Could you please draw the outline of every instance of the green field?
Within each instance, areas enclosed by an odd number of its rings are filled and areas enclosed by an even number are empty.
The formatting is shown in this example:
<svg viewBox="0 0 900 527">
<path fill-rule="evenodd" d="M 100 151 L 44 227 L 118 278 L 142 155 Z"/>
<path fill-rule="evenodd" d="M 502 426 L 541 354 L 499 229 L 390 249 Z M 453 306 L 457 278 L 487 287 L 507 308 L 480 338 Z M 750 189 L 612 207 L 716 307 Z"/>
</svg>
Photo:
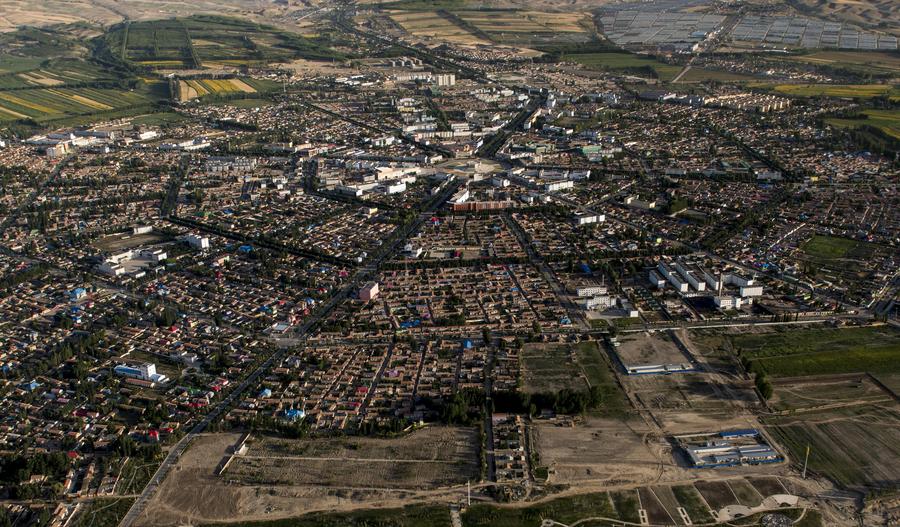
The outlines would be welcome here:
<svg viewBox="0 0 900 527">
<path fill-rule="evenodd" d="M 691 485 L 671 487 L 676 498 L 686 510 L 693 523 L 706 523 L 714 520 L 708 506 L 704 503 L 702 498 L 696 488 Z"/>
<path fill-rule="evenodd" d="M 589 53 L 564 55 L 563 60 L 576 62 L 592 69 L 622 73 L 631 73 L 638 76 L 645 76 L 649 74 L 658 78 L 662 81 L 671 81 L 683 69 L 681 66 L 662 63 L 652 58 L 629 53 L 616 52 L 608 53 Z"/>
<path fill-rule="evenodd" d="M 816 96 L 822 96 L 846 98 L 857 98 L 861 99 L 877 97 L 887 95 L 894 99 L 900 99 L 900 89 L 888 84 L 839 85 L 817 84 L 784 84 L 772 86 L 759 85 L 784 95 L 809 97 Z"/>
<path fill-rule="evenodd" d="M 44 59 L 32 57 L 25 57 L 8 54 L 0 54 L 0 75 L 4 76 L 8 74 L 31 70 L 39 67 Z"/>
<path fill-rule="evenodd" d="M 19 62 L 20 67 L 16 68 L 16 73 L 0 74 L 0 90 L 51 87 L 69 85 L 81 85 L 100 82 L 110 82 L 118 80 L 117 76 L 93 64 L 81 60 L 71 59 L 55 59 L 39 61 L 34 65 L 34 59 L 27 59 Z M 0 58 L 0 69 L 7 67 Z M 32 67 L 24 67 L 28 64 L 32 64 Z"/>
<path fill-rule="evenodd" d="M 331 60 L 342 56 L 319 41 L 283 31 L 276 28 L 238 19 L 208 15 L 196 15 L 187 18 L 123 23 L 115 26 L 107 33 L 103 53 L 112 60 L 119 60 L 153 69 L 174 69 L 254 65 L 300 58 L 316 60 Z"/>
<path fill-rule="evenodd" d="M 889 74 L 900 74 L 900 56 L 894 53 L 863 51 L 858 52 L 850 51 L 819 51 L 804 54 L 781 57 L 774 57 L 774 59 L 789 62 L 796 62 L 832 68 L 837 68 L 860 73 Z"/>
<path fill-rule="evenodd" d="M 824 261 L 848 258 L 867 258 L 871 253 L 872 248 L 869 243 L 846 238 L 823 235 L 814 235 L 811 239 L 804 244 L 802 248 L 803 252 L 810 258 L 815 260 Z"/>
<path fill-rule="evenodd" d="M 857 372 L 888 373 L 900 372 L 900 331 L 888 326 L 853 328 L 826 328 L 783 331 L 763 334 L 728 335 L 732 345 L 739 354 L 770 375 L 786 377 Z"/>
<path fill-rule="evenodd" d="M 860 119 L 849 118 L 834 118 L 826 119 L 826 122 L 832 125 L 844 128 L 857 128 L 863 126 L 871 126 L 896 139 L 900 140 L 900 110 L 893 109 L 889 110 L 881 110 L 873 109 L 862 111 Z"/>
<path fill-rule="evenodd" d="M 603 403 L 596 413 L 607 415 L 621 415 L 625 413 L 628 407 L 626 400 L 613 374 L 610 366 L 606 360 L 605 355 L 596 342 L 581 342 L 575 349 L 578 361 L 590 385 L 600 387 L 603 394 Z"/>
<path fill-rule="evenodd" d="M 727 82 L 752 81 L 758 79 L 753 76 L 725 71 L 700 68 L 692 68 L 680 78 L 678 82 L 685 83 L 715 81 Z"/>
</svg>

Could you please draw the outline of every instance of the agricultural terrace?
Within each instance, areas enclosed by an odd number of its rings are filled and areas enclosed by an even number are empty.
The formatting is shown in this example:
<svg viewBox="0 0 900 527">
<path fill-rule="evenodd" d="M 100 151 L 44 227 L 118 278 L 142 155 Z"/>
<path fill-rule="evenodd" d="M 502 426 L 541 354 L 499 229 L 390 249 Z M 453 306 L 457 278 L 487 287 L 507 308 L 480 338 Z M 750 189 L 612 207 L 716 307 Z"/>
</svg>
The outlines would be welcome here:
<svg viewBox="0 0 900 527">
<path fill-rule="evenodd" d="M 727 338 L 732 349 L 742 358 L 750 362 L 752 368 L 756 368 L 770 375 L 787 377 L 855 372 L 884 373 L 900 373 L 900 331 L 887 325 L 855 328 L 822 328 L 749 334 L 729 334 Z"/>
<path fill-rule="evenodd" d="M 564 55 L 563 59 L 581 64 L 591 69 L 658 78 L 663 81 L 672 81 L 678 74 L 683 67 L 663 63 L 653 58 L 624 52 L 601 52 L 597 53 L 584 53 Z"/>
<path fill-rule="evenodd" d="M 188 18 L 124 23 L 116 26 L 106 35 L 106 43 L 110 53 L 122 60 L 155 69 L 175 69 L 250 65 L 291 60 L 297 58 L 320 60 L 340 58 L 339 54 L 317 41 L 282 31 L 275 28 L 241 20 L 224 17 L 197 15 Z"/>
<path fill-rule="evenodd" d="M 0 122 L 24 119 L 32 119 L 39 122 L 80 115 L 89 115 L 148 105 L 162 98 L 161 91 L 165 88 L 164 83 L 150 84 L 142 83 L 138 90 L 130 91 L 115 89 L 91 88 L 54 88 L 7 91 L 0 91 Z"/>
<path fill-rule="evenodd" d="M 35 67 L 27 68 L 28 62 L 21 62 L 21 68 L 17 67 L 10 68 L 9 72 L 4 73 L 3 68 L 7 66 L 4 58 L 0 58 L 0 91 L 5 90 L 48 87 L 69 86 L 81 86 L 87 84 L 95 84 L 105 82 L 112 82 L 118 80 L 114 75 L 92 64 L 83 61 L 70 59 L 66 60 L 57 59 L 38 62 Z"/>
</svg>

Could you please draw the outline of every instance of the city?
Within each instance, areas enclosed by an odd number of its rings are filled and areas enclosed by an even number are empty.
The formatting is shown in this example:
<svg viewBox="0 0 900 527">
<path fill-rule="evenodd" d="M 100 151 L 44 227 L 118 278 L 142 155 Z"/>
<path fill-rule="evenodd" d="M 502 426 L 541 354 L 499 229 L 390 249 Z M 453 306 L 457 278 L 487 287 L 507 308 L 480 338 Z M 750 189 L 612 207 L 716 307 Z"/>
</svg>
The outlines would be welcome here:
<svg viewBox="0 0 900 527">
<path fill-rule="evenodd" d="M 0 527 L 325 526 L 888 526 L 900 523 L 900 13 L 892 2 L 843 3 L 676 0 L 625 2 L 482 0 L 272 0 L 153 4 L 127 0 L 0 2 Z"/>
</svg>

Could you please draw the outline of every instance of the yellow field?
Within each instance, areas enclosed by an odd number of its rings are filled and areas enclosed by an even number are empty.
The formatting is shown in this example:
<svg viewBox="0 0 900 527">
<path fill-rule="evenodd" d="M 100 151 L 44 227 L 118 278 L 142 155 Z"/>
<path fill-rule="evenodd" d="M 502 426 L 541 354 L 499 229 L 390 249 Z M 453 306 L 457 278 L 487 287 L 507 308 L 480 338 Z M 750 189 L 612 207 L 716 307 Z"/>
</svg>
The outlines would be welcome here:
<svg viewBox="0 0 900 527">
<path fill-rule="evenodd" d="M 48 93 L 51 93 L 59 97 L 76 102 L 97 110 L 105 110 L 112 109 L 112 106 L 75 94 L 68 94 L 53 90 L 48 90 Z"/>
<path fill-rule="evenodd" d="M 179 80 L 177 96 L 178 100 L 184 101 L 210 94 L 236 92 L 255 93 L 257 90 L 240 79 L 192 79 L 188 80 Z"/>
<path fill-rule="evenodd" d="M 15 119 L 24 119 L 28 117 L 28 116 L 0 106 L 0 118 L 5 117 L 11 117 Z"/>
<path fill-rule="evenodd" d="M 53 86 L 61 84 L 65 82 L 40 71 L 34 71 L 36 72 L 23 73 L 16 75 L 20 78 L 31 84 L 46 86 Z"/>
<path fill-rule="evenodd" d="M 52 109 L 45 106 L 30 102 L 4 92 L 0 92 L 0 99 L 10 102 L 29 109 L 43 113 L 53 113 Z"/>
</svg>

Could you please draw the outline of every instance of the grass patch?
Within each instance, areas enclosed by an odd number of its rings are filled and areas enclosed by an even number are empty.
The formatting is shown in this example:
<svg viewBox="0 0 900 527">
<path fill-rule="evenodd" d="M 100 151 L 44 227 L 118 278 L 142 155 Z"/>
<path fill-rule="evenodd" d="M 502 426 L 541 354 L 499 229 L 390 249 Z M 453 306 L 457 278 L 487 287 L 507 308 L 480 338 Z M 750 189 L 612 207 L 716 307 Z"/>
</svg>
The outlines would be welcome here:
<svg viewBox="0 0 900 527">
<path fill-rule="evenodd" d="M 653 58 L 629 53 L 616 52 L 608 53 L 593 53 L 571 54 L 563 55 L 563 60 L 579 63 L 591 69 L 633 74 L 639 76 L 648 76 L 665 81 L 670 81 L 675 78 L 682 69 L 681 66 L 663 63 Z"/>
<path fill-rule="evenodd" d="M 588 341 L 577 344 L 576 351 L 577 359 L 590 385 L 599 387 L 604 401 L 595 412 L 599 414 L 619 416 L 625 415 L 627 407 L 626 400 L 615 378 L 610 365 L 607 360 L 606 356 L 595 341 Z"/>
<path fill-rule="evenodd" d="M 149 481 L 159 466 L 158 462 L 147 462 L 144 460 L 130 457 L 122 468 L 116 488 L 116 493 L 125 495 L 136 494 L 141 492 Z"/>
<path fill-rule="evenodd" d="M 621 520 L 633 523 L 639 523 L 640 519 L 639 514 L 639 504 L 636 491 L 619 491 L 617 492 L 611 492 L 610 496 L 614 505 L 616 513 Z"/>
<path fill-rule="evenodd" d="M 448 508 L 444 506 L 426 506 L 419 505 L 388 509 L 374 509 L 340 513 L 314 513 L 298 517 L 267 521 L 230 523 L 234 527 L 363 527 L 374 526 L 397 527 L 450 527 L 451 523 Z"/>
<path fill-rule="evenodd" d="M 132 498 L 120 498 L 116 499 L 98 499 L 91 501 L 89 505 L 72 520 L 71 527 L 114 527 L 118 524 L 128 511 L 135 500 Z"/>
<path fill-rule="evenodd" d="M 485 504 L 475 504 L 462 514 L 463 526 L 468 527 L 537 527 L 541 525 L 542 519 L 548 518 L 558 522 L 569 524 L 586 517 L 599 516 L 614 518 L 618 517 L 611 505 L 609 495 L 605 493 L 595 493 L 561 498 L 522 508 L 502 508 Z M 635 506 L 634 514 L 637 518 L 637 498 L 632 498 Z"/>
<path fill-rule="evenodd" d="M 693 523 L 708 523 L 715 520 L 710 513 L 709 509 L 703 501 L 698 491 L 691 485 L 685 485 L 672 487 L 672 490 L 677 500 L 686 511 L 691 519 Z"/>
<path fill-rule="evenodd" d="M 867 243 L 846 238 L 820 235 L 814 235 L 809 241 L 804 244 L 803 251 L 806 255 L 816 260 L 828 260 L 841 259 L 849 257 L 859 257 L 866 258 L 869 254 L 865 248 L 868 244 Z"/>
<path fill-rule="evenodd" d="M 756 80 L 756 77 L 748 75 L 719 70 L 713 70 L 694 67 L 687 71 L 679 80 L 680 83 L 688 83 L 714 81 L 728 82 L 749 81 Z"/>
</svg>

